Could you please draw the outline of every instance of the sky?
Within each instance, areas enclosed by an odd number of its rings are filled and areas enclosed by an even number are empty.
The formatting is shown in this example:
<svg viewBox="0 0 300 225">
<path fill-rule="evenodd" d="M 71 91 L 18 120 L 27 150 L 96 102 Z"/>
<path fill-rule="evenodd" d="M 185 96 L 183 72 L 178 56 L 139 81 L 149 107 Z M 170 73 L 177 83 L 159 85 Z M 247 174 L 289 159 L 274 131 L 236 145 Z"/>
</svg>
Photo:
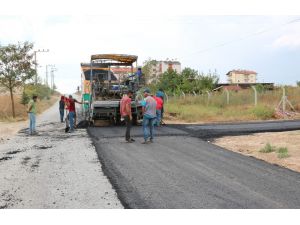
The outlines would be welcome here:
<svg viewBox="0 0 300 225">
<path fill-rule="evenodd" d="M 220 77 L 220 82 L 226 82 L 226 73 L 233 69 L 246 69 L 258 72 L 258 82 L 273 82 L 277 84 L 294 84 L 300 77 L 300 15 L 253 15 L 194 15 L 150 14 L 144 15 L 140 14 L 104 15 L 95 14 L 91 15 L 76 13 L 66 15 L 49 12 L 45 15 L 19 14 L 0 14 L 0 45 L 4 46 L 11 43 L 30 41 L 34 43 L 35 49 L 49 49 L 49 53 L 38 53 L 37 57 L 39 65 L 38 75 L 45 79 L 45 65 L 54 63 L 57 69 L 55 73 L 55 83 L 61 93 L 73 93 L 80 84 L 80 62 L 89 62 L 90 54 L 113 53 L 138 55 L 138 64 L 141 65 L 147 59 L 163 60 L 168 58 L 180 60 L 182 68 L 189 67 L 205 73 L 215 69 Z"/>
</svg>

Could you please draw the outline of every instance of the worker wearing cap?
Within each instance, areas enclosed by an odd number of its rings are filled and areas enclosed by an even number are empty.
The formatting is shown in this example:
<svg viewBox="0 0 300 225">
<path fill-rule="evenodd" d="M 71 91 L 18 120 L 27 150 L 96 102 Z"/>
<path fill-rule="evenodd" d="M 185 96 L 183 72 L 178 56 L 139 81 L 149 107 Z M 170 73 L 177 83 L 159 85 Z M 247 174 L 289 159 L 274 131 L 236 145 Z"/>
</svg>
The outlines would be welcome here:
<svg viewBox="0 0 300 225">
<path fill-rule="evenodd" d="M 154 134 L 154 124 L 156 120 L 156 102 L 154 98 L 150 96 L 150 91 L 149 89 L 145 89 L 144 91 L 144 95 L 145 99 L 141 102 L 143 109 L 143 124 L 144 142 L 141 144 L 145 144 L 149 143 L 148 140 L 150 136 L 150 142 L 153 142 Z"/>
<path fill-rule="evenodd" d="M 83 104 L 81 103 L 83 102 L 80 102 L 75 99 L 73 99 L 72 95 L 69 95 L 69 99 L 67 103 L 68 108 L 69 112 L 69 117 L 70 129 L 69 131 L 70 133 L 74 131 L 74 125 L 75 109 L 75 103 Z"/>
</svg>

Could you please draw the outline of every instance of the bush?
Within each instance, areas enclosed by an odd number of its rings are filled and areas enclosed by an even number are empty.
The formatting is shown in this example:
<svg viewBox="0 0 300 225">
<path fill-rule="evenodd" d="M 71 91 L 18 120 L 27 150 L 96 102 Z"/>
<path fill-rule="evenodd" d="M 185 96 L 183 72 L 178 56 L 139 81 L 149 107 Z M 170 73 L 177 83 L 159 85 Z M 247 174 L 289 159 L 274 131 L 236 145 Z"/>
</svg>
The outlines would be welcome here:
<svg viewBox="0 0 300 225">
<path fill-rule="evenodd" d="M 44 85 L 40 84 L 35 85 L 29 84 L 25 86 L 27 87 L 26 88 L 25 91 L 27 95 L 31 98 L 33 95 L 37 95 L 40 99 L 50 99 L 51 94 L 51 89 L 48 87 Z"/>
<path fill-rule="evenodd" d="M 276 151 L 276 147 L 275 147 L 271 145 L 269 144 L 271 143 L 267 143 L 264 148 L 260 149 L 260 151 L 258 152 L 264 153 L 268 153 Z"/>
<path fill-rule="evenodd" d="M 29 103 L 30 97 L 25 91 L 22 93 L 22 95 L 20 101 L 21 104 L 25 106 L 26 105 Z"/>
<path fill-rule="evenodd" d="M 277 150 L 278 156 L 278 158 L 285 158 L 289 157 L 288 150 L 286 147 L 282 147 Z"/>
<path fill-rule="evenodd" d="M 268 106 L 257 106 L 253 109 L 252 110 L 252 114 L 258 119 L 262 119 L 264 120 L 273 118 L 275 113 L 275 109 L 272 108 Z"/>
</svg>

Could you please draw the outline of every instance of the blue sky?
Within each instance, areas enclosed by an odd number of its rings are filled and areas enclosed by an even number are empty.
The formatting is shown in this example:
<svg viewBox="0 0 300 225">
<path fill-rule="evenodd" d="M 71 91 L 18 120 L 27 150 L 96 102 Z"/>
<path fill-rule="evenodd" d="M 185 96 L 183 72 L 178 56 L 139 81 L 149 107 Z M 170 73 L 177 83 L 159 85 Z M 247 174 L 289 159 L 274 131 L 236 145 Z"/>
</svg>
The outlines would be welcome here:
<svg viewBox="0 0 300 225">
<path fill-rule="evenodd" d="M 56 74 L 56 82 L 59 89 L 62 93 L 72 93 L 80 83 L 80 63 L 88 61 L 90 55 L 97 53 L 116 53 L 135 54 L 139 56 L 139 64 L 149 58 L 160 60 L 168 58 L 181 60 L 182 67 L 191 67 L 203 72 L 216 69 L 222 82 L 226 81 L 226 73 L 233 69 L 244 69 L 255 70 L 258 74 L 258 82 L 273 82 L 277 84 L 295 84 L 296 80 L 300 80 L 300 21 L 288 25 L 287 22 L 300 17 L 300 16 L 164 16 L 160 15 L 150 16 L 98 16 L 77 15 L 69 16 L 60 15 L 32 16 L 0 16 L 0 45 L 28 40 L 34 42 L 36 49 L 50 49 L 49 53 L 38 53 L 38 60 L 40 64 L 39 75 L 45 77 L 45 64 L 55 64 L 58 70 Z M 267 32 L 254 35 L 262 30 Z M 126 25 L 122 25 L 126 18 Z"/>
</svg>

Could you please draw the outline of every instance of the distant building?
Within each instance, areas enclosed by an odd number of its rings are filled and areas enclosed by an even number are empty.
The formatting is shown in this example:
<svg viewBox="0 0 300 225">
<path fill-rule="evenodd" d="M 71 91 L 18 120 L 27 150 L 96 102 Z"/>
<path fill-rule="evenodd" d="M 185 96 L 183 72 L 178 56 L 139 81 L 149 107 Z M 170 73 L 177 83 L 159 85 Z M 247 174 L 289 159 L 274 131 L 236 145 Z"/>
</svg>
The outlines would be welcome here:
<svg viewBox="0 0 300 225">
<path fill-rule="evenodd" d="M 256 83 L 257 79 L 257 74 L 255 71 L 245 70 L 231 70 L 233 71 L 229 71 L 226 75 L 228 76 L 228 83 L 233 84 L 237 84 L 241 83 L 246 84 Z"/>
<path fill-rule="evenodd" d="M 148 83 L 150 83 L 156 80 L 157 80 L 157 78 L 161 76 L 164 72 L 168 71 L 168 69 L 172 69 L 178 73 L 181 73 L 181 64 L 179 61 L 173 60 L 167 60 L 163 61 L 156 61 L 156 64 L 152 65 L 151 70 L 150 79 L 149 77 Z"/>
<path fill-rule="evenodd" d="M 134 66 L 133 68 L 129 67 L 111 67 L 111 70 L 117 78 L 119 81 L 119 79 L 121 80 L 125 80 L 123 79 L 129 76 L 129 74 L 136 73 L 137 70 Z"/>
</svg>

